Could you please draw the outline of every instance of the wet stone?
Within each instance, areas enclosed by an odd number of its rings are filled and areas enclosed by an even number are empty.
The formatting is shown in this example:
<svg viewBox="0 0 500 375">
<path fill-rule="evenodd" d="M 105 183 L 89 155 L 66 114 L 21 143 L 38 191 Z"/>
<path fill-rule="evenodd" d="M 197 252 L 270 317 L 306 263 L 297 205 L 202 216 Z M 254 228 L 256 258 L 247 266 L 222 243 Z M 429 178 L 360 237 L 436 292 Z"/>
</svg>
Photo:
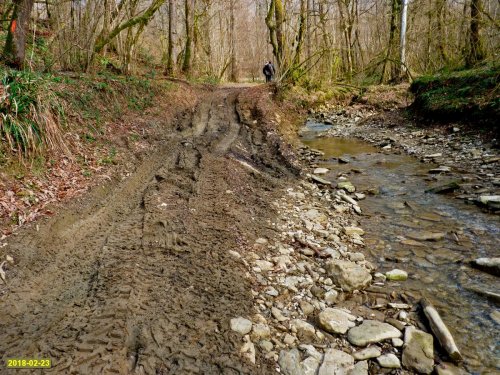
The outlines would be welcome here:
<svg viewBox="0 0 500 375">
<path fill-rule="evenodd" d="M 403 281 L 407 280 L 408 276 L 407 272 L 397 269 L 395 269 L 385 273 L 385 275 L 388 280 L 395 281 Z"/>
<path fill-rule="evenodd" d="M 412 327 L 408 327 L 405 331 L 405 346 L 402 357 L 402 361 L 404 366 L 421 374 L 429 374 L 433 371 L 434 361 L 433 336 L 429 334 Z"/>
</svg>

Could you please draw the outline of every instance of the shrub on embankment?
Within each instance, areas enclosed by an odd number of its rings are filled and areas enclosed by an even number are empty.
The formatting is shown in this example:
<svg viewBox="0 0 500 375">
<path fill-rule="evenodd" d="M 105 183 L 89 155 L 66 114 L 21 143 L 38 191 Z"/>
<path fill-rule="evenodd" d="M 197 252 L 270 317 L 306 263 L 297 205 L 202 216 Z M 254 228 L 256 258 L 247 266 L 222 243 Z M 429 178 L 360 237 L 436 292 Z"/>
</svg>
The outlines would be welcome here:
<svg viewBox="0 0 500 375">
<path fill-rule="evenodd" d="M 499 82 L 500 69 L 496 66 L 489 66 L 476 69 L 459 71 L 432 76 L 425 76 L 417 78 L 410 86 L 410 91 L 415 94 L 415 100 L 412 106 L 419 113 L 432 120 L 449 121 L 472 121 L 487 125 L 494 125 L 500 117 L 500 105 Z"/>
</svg>

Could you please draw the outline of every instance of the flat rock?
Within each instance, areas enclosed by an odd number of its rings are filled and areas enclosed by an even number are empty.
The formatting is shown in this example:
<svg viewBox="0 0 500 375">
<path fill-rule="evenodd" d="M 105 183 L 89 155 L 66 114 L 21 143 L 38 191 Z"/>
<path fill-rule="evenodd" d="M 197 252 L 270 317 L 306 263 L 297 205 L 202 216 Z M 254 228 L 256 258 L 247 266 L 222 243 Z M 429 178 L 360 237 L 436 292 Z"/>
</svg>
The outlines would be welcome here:
<svg viewBox="0 0 500 375">
<path fill-rule="evenodd" d="M 391 353 L 392 354 L 386 354 L 381 356 L 377 358 L 377 361 L 381 367 L 388 368 L 401 368 L 401 364 L 400 361 L 397 356 Z"/>
<path fill-rule="evenodd" d="M 318 168 L 314 169 L 314 174 L 319 175 L 325 174 L 329 172 L 329 169 L 325 168 Z"/>
<path fill-rule="evenodd" d="M 249 320 L 242 317 L 237 317 L 239 318 L 235 318 L 231 319 L 230 324 L 232 330 L 241 334 L 244 335 L 248 333 L 252 330 L 252 322 Z"/>
<path fill-rule="evenodd" d="M 353 356 L 356 361 L 363 360 L 379 357 L 382 354 L 381 349 L 375 346 L 372 346 L 353 353 Z"/>
<path fill-rule="evenodd" d="M 320 177 L 315 175 L 311 175 L 311 178 L 315 183 L 323 185 L 331 185 L 331 182 Z"/>
<path fill-rule="evenodd" d="M 356 235 L 360 235 L 361 237 L 365 233 L 363 229 L 356 227 L 352 227 L 344 227 L 343 229 L 345 234 L 349 236 Z"/>
<path fill-rule="evenodd" d="M 441 240 L 445 238 L 445 233 L 439 232 L 435 232 L 423 231 L 421 232 L 414 232 L 407 234 L 407 237 L 419 241 L 437 241 Z"/>
<path fill-rule="evenodd" d="M 266 271 L 266 272 L 271 270 L 274 268 L 274 264 L 268 261 L 264 260 L 256 260 L 255 263 L 256 266 L 260 268 L 261 271 Z"/>
<path fill-rule="evenodd" d="M 349 292 L 355 290 L 361 290 L 370 284 L 372 277 L 369 271 L 365 268 L 353 262 L 338 260 L 334 260 L 326 264 L 326 269 L 329 276 L 331 277 L 335 284 L 340 286 L 345 291 Z"/>
<path fill-rule="evenodd" d="M 318 375 L 346 375 L 350 373 L 354 368 L 354 358 L 350 355 L 339 350 L 333 349 L 326 349 L 323 361 L 319 370 Z"/>
<path fill-rule="evenodd" d="M 358 346 L 366 346 L 372 343 L 377 343 L 387 339 L 400 338 L 402 335 L 401 331 L 389 324 L 373 320 L 365 320 L 362 324 L 356 327 L 352 328 L 348 331 L 348 341 L 352 344 Z"/>
<path fill-rule="evenodd" d="M 491 274 L 496 276 L 500 276 L 500 257 L 496 257 L 498 258 L 479 258 L 471 262 L 472 266 L 483 271 Z"/>
<path fill-rule="evenodd" d="M 399 269 L 394 269 L 386 273 L 385 275 L 387 279 L 387 280 L 396 281 L 403 281 L 407 280 L 408 276 L 407 272 L 404 271 Z"/>
<path fill-rule="evenodd" d="M 321 312 L 318 316 L 318 322 L 321 328 L 330 333 L 345 334 L 349 328 L 355 327 L 356 316 L 355 316 L 344 310 L 332 308 L 327 308 Z"/>
<path fill-rule="evenodd" d="M 315 329 L 313 325 L 303 320 L 297 319 L 295 319 L 290 322 L 290 325 L 292 332 L 296 332 L 299 339 L 305 341 L 314 341 L 316 338 L 316 333 Z"/>
<path fill-rule="evenodd" d="M 350 193 L 354 193 L 356 190 L 355 186 L 349 181 L 341 181 L 337 183 L 337 188 L 342 189 Z"/>
<path fill-rule="evenodd" d="M 402 362 L 406 369 L 417 371 L 417 373 L 424 374 L 431 374 L 434 366 L 434 359 L 433 336 L 425 332 L 419 330 L 413 327 L 407 327 L 405 331 L 404 341 L 405 343 L 402 358 Z"/>
</svg>

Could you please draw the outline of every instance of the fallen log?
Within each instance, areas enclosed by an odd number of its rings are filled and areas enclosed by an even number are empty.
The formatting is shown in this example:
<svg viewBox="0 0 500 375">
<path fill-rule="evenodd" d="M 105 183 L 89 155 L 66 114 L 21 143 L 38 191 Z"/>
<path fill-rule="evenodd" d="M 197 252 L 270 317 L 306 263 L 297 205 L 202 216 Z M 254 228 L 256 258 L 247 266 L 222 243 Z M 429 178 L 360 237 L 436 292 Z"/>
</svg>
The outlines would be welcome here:
<svg viewBox="0 0 500 375">
<path fill-rule="evenodd" d="M 442 320 L 438 312 L 430 303 L 427 299 L 423 298 L 420 302 L 423 309 L 424 313 L 428 320 L 432 331 L 442 346 L 448 354 L 453 361 L 458 361 L 462 360 L 462 356 L 458 348 L 455 343 L 453 338 L 447 327 Z"/>
</svg>

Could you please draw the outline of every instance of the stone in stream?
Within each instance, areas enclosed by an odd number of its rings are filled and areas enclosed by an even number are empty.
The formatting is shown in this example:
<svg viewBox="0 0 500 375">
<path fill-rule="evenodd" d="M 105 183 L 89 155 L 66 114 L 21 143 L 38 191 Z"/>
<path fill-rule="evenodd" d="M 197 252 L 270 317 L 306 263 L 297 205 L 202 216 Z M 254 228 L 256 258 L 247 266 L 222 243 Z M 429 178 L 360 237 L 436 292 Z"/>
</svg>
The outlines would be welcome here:
<svg viewBox="0 0 500 375">
<path fill-rule="evenodd" d="M 325 168 L 317 168 L 314 170 L 314 174 L 319 174 L 319 175 L 328 173 L 329 171 L 329 169 Z"/>
<path fill-rule="evenodd" d="M 349 374 L 354 368 L 354 358 L 350 355 L 339 350 L 328 348 L 330 349 L 326 349 L 323 361 L 319 370 L 318 375 L 338 375 Z"/>
<path fill-rule="evenodd" d="M 451 182 L 433 187 L 426 190 L 424 191 L 427 193 L 431 193 L 442 194 L 446 193 L 451 192 L 460 188 L 460 185 L 455 181 Z"/>
<path fill-rule="evenodd" d="M 388 368 L 401 368 L 401 364 L 400 361 L 397 356 L 391 353 L 390 354 L 386 354 L 381 356 L 377 358 L 377 361 L 381 367 Z"/>
<path fill-rule="evenodd" d="M 353 353 L 353 356 L 355 360 L 364 360 L 378 357 L 382 354 L 381 349 L 375 346 L 372 346 Z"/>
<path fill-rule="evenodd" d="M 483 271 L 491 274 L 496 276 L 500 276 L 500 257 L 496 257 L 498 258 L 479 258 L 472 261 L 471 264 L 474 267 Z"/>
<path fill-rule="evenodd" d="M 334 260 L 326 264 L 326 269 L 329 276 L 331 277 L 335 284 L 340 286 L 345 291 L 350 292 L 354 290 L 360 290 L 368 286 L 372 279 L 370 272 L 365 268 L 353 262 L 338 260 Z"/>
<path fill-rule="evenodd" d="M 405 331 L 404 342 L 405 347 L 403 351 L 402 360 L 403 365 L 409 370 L 413 370 L 421 374 L 431 374 L 434 366 L 434 359 L 433 336 L 425 332 L 419 330 L 413 327 L 407 327 Z"/>
<path fill-rule="evenodd" d="M 239 318 L 235 318 L 231 319 L 230 324 L 232 330 L 239 333 L 243 335 L 245 335 L 251 331 L 252 329 L 252 322 L 249 320 L 242 317 L 237 317 Z"/>
<path fill-rule="evenodd" d="M 436 232 L 423 231 L 419 232 L 412 232 L 406 235 L 410 238 L 419 241 L 438 241 L 444 239 L 446 234 L 441 232 Z"/>
<path fill-rule="evenodd" d="M 458 367 L 451 363 L 441 362 L 443 363 L 441 363 L 435 367 L 435 373 L 438 375 L 466 375 L 470 374 L 466 371 Z"/>
<path fill-rule="evenodd" d="M 447 173 L 451 171 L 451 168 L 447 166 L 440 166 L 440 167 L 429 170 L 429 174 Z"/>
<path fill-rule="evenodd" d="M 361 236 L 365 234 L 364 230 L 358 227 L 355 227 L 352 226 L 348 227 L 344 227 L 343 229 L 345 234 L 349 236 L 355 235 L 359 235 Z"/>
<path fill-rule="evenodd" d="M 344 310 L 332 308 L 327 308 L 321 312 L 318 316 L 318 322 L 321 328 L 330 333 L 345 334 L 349 328 L 355 327 L 356 316 L 355 316 Z"/>
<path fill-rule="evenodd" d="M 337 183 L 337 188 L 342 189 L 350 193 L 354 193 L 356 190 L 355 186 L 350 182 L 348 181 L 341 181 Z"/>
<path fill-rule="evenodd" d="M 401 331 L 389 324 L 373 320 L 365 320 L 362 324 L 356 327 L 352 328 L 348 331 L 348 341 L 352 344 L 358 346 L 367 346 L 368 344 L 381 342 L 387 339 L 400 338 L 402 335 Z"/>
<path fill-rule="evenodd" d="M 500 195 L 495 195 L 493 196 L 481 196 L 478 198 L 478 202 L 483 205 L 487 206 L 493 209 L 500 209 Z"/>
<path fill-rule="evenodd" d="M 394 269 L 386 273 L 385 275 L 387 279 L 387 280 L 396 281 L 406 281 L 408 277 L 408 275 L 405 271 L 397 269 Z"/>
</svg>

